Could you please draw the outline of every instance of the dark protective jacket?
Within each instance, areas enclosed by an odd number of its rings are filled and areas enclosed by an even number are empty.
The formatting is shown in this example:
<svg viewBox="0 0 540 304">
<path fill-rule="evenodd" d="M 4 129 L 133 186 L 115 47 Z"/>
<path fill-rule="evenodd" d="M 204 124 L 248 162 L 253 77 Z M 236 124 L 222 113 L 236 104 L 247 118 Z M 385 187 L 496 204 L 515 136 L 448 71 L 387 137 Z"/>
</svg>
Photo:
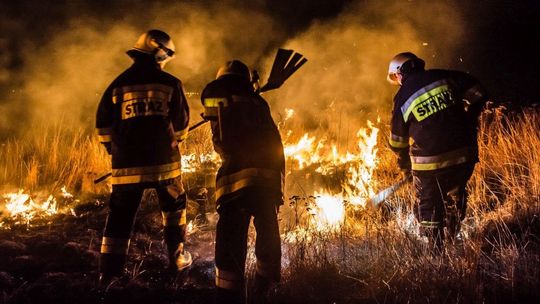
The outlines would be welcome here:
<svg viewBox="0 0 540 304">
<path fill-rule="evenodd" d="M 161 70 L 152 57 L 140 54 L 134 57 L 135 63 L 116 78 L 109 86 L 103 95 L 98 107 L 96 121 L 96 126 L 99 139 L 108 149 L 112 155 L 112 184 L 128 184 L 148 182 L 157 182 L 178 177 L 181 173 L 180 154 L 178 148 L 178 142 L 186 138 L 187 134 L 189 117 L 189 110 L 180 80 Z"/>
<path fill-rule="evenodd" d="M 285 165 L 283 147 L 279 132 L 271 116 L 270 109 L 267 103 L 259 94 L 255 93 L 249 82 L 237 76 L 228 75 L 213 81 L 204 88 L 201 96 L 201 100 L 205 109 L 205 118 L 210 119 L 215 150 L 221 156 L 222 164 L 217 174 L 216 183 L 216 200 L 218 204 L 222 204 L 235 198 L 250 190 L 258 191 L 264 197 L 281 204 L 283 199 L 284 169 Z"/>
<path fill-rule="evenodd" d="M 391 124 L 390 146 L 399 156 L 399 164 L 402 169 L 411 169 L 417 171 L 432 171 L 463 163 L 478 161 L 477 131 L 478 117 L 487 98 L 487 94 L 481 85 L 471 76 L 463 72 L 444 70 L 429 70 L 412 73 L 404 79 L 401 87 L 394 98 L 394 106 Z"/>
</svg>

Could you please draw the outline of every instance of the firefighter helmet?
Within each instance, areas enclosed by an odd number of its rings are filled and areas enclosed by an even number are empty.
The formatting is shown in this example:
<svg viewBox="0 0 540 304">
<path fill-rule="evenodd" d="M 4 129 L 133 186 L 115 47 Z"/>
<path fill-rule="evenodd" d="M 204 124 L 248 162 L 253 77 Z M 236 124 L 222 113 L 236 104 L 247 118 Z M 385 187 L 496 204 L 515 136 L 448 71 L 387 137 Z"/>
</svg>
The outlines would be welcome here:
<svg viewBox="0 0 540 304">
<path fill-rule="evenodd" d="M 424 70 L 425 62 L 414 54 L 410 52 L 404 52 L 398 54 L 394 56 L 389 65 L 387 79 L 391 84 L 396 85 L 401 85 L 401 81 L 398 78 L 398 74 L 406 74 L 418 70 Z"/>
<path fill-rule="evenodd" d="M 251 79 L 249 68 L 242 62 L 238 60 L 227 61 L 223 66 L 222 65 L 219 69 L 216 75 L 216 79 L 220 78 L 227 75 L 234 75 L 239 76 L 249 82 Z"/>
<path fill-rule="evenodd" d="M 130 51 L 135 51 L 147 54 L 153 55 L 157 63 L 159 63 L 163 68 L 164 64 L 174 58 L 175 52 L 175 48 L 174 44 L 172 40 L 168 34 L 160 30 L 153 29 L 144 33 L 139 37 L 134 46 Z"/>
</svg>

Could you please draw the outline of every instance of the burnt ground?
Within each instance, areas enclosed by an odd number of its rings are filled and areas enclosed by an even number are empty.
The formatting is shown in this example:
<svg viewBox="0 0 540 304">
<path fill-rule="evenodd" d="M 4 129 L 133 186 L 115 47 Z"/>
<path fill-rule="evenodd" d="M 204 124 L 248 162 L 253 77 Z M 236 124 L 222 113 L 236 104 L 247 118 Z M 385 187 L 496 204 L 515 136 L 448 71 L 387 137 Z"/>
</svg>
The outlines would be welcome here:
<svg viewBox="0 0 540 304">
<path fill-rule="evenodd" d="M 202 227 L 195 227 L 188 237 L 187 247 L 193 255 L 194 264 L 187 272 L 179 275 L 170 274 L 166 269 L 168 262 L 165 247 L 162 241 L 161 217 L 156 203 L 143 201 L 138 214 L 130 247 L 126 277 L 113 283 L 104 289 L 97 286 L 99 253 L 102 233 L 107 213 L 106 202 L 107 197 L 101 197 L 79 205 L 73 209 L 72 214 L 62 214 L 33 221 L 31 225 L 7 223 L 0 230 L 0 303 L 212 303 L 214 293 L 214 264 L 213 260 L 214 232 L 212 224 Z M 188 210 L 188 221 L 194 217 L 193 210 Z"/>
</svg>

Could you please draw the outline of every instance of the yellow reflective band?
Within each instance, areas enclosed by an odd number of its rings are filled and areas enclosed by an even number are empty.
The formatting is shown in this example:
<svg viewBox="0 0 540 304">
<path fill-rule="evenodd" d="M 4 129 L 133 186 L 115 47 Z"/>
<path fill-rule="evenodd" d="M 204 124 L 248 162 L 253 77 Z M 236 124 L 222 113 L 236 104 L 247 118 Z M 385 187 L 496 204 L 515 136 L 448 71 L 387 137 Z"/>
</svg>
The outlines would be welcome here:
<svg viewBox="0 0 540 304">
<path fill-rule="evenodd" d="M 112 169 L 112 176 L 111 180 L 112 184 L 125 184 L 147 182 L 152 182 L 175 178 L 181 175 L 180 163 L 177 162 L 167 164 L 154 166 L 136 167 L 117 169 Z"/>
<path fill-rule="evenodd" d="M 163 225 L 166 226 L 179 226 L 186 225 L 187 220 L 186 219 L 186 209 L 176 210 L 178 211 L 168 212 L 162 212 Z"/>
<path fill-rule="evenodd" d="M 130 239 L 106 237 L 102 237 L 102 243 L 100 252 L 102 253 L 127 255 L 129 247 L 130 241 Z"/>
<path fill-rule="evenodd" d="M 420 121 L 448 107 L 453 101 L 453 97 L 449 88 L 448 81 L 443 79 L 432 83 L 422 88 L 409 97 L 406 102 L 402 105 L 401 109 L 405 123 L 407 122 L 412 112 L 416 119 Z"/>
<path fill-rule="evenodd" d="M 409 147 L 409 143 L 407 142 L 394 141 L 393 139 L 389 139 L 389 143 L 391 147 L 398 148 L 405 148 Z"/>
<path fill-rule="evenodd" d="M 185 129 L 178 131 L 175 132 L 175 136 L 176 140 L 181 141 L 185 140 L 188 136 L 188 127 L 185 128 Z"/>
<path fill-rule="evenodd" d="M 484 90 L 481 86 L 477 85 L 475 85 L 469 89 L 464 93 L 463 98 L 468 101 L 469 104 L 472 104 L 482 100 L 486 94 Z"/>
<path fill-rule="evenodd" d="M 216 274 L 215 281 L 216 287 L 232 290 L 233 289 L 241 289 L 243 286 L 243 275 L 234 272 L 221 270 L 216 267 L 215 270 L 216 270 Z"/>
<path fill-rule="evenodd" d="M 468 162 L 473 160 L 475 156 L 473 148 L 466 147 L 460 149 L 433 156 L 411 156 L 412 170 L 422 171 L 426 171 L 439 169 Z"/>
<path fill-rule="evenodd" d="M 103 143 L 107 143 L 112 141 L 111 135 L 98 135 L 98 138 L 99 142 Z"/>
<path fill-rule="evenodd" d="M 263 168 L 249 168 L 240 171 L 233 174 L 221 177 L 216 183 L 216 190 L 215 194 L 217 199 L 224 195 L 232 193 L 247 187 L 254 186 L 276 187 L 276 190 L 281 190 L 281 173 L 277 171 Z"/>
<path fill-rule="evenodd" d="M 266 263 L 259 260 L 257 260 L 256 266 L 256 270 L 257 274 L 266 278 L 279 278 L 280 274 L 281 266 L 279 263 L 277 264 Z"/>
<path fill-rule="evenodd" d="M 152 98 L 161 100 L 170 101 L 174 88 L 169 86 L 161 84 L 145 84 L 141 85 L 137 85 L 125 86 L 118 88 L 113 89 L 112 94 L 113 95 L 112 100 L 115 105 L 118 102 L 128 101 L 134 99 Z"/>
<path fill-rule="evenodd" d="M 203 102 L 204 107 L 219 107 L 219 105 L 221 102 L 223 107 L 228 107 L 228 99 L 226 98 L 205 98 L 204 97 Z"/>
<path fill-rule="evenodd" d="M 429 228 L 438 228 L 440 226 L 440 222 L 436 221 L 421 221 L 420 224 L 422 227 Z"/>
</svg>

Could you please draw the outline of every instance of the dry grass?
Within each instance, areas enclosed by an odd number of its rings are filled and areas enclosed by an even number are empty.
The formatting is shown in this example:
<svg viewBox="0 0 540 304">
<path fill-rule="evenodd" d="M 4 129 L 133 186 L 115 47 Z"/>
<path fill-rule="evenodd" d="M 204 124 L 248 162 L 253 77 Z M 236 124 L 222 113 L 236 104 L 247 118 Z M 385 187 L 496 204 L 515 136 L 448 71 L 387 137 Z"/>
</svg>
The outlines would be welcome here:
<svg viewBox="0 0 540 304">
<path fill-rule="evenodd" d="M 345 227 L 331 233 L 313 232 L 310 238 L 284 243 L 283 251 L 284 257 L 283 280 L 273 294 L 273 299 L 279 303 L 502 303 L 510 302 L 521 303 L 540 299 L 540 148 L 540 111 L 528 110 L 500 117 L 494 112 L 483 117 L 479 138 L 481 163 L 477 165 L 469 185 L 470 193 L 468 216 L 464 223 L 462 242 L 447 247 L 441 256 L 428 255 L 424 240 L 417 236 L 411 213 L 413 201 L 410 186 L 403 187 L 389 202 L 388 213 L 361 211 L 348 211 Z M 96 193 L 109 191 L 105 183 L 95 188 L 93 179 L 109 171 L 109 158 L 94 137 L 83 130 L 66 130 L 58 125 L 6 141 L 0 147 L 0 185 L 30 189 L 67 187 L 76 191 Z M 385 130 L 381 130 L 379 147 L 379 164 L 375 176 L 380 187 L 391 184 L 398 179 L 394 156 L 385 146 Z M 184 149 L 188 153 L 204 154 L 211 150 L 208 131 L 203 128 L 192 134 Z M 185 176 L 189 188 L 201 183 L 200 173 Z"/>
<path fill-rule="evenodd" d="M 534 109 L 502 116 L 496 112 L 484 114 L 479 134 L 481 163 L 477 165 L 469 186 L 470 193 L 468 215 L 464 223 L 462 240 L 454 244 L 449 244 L 442 255 L 436 256 L 429 254 L 424 241 L 418 237 L 411 216 L 413 200 L 410 187 L 402 190 L 391 200 L 391 217 L 387 217 L 382 213 L 362 213 L 354 215 L 347 220 L 360 222 L 363 229 L 348 230 L 348 225 L 340 232 L 285 245 L 284 255 L 290 266 L 285 269 L 284 280 L 277 290 L 275 296 L 278 303 L 332 303 L 526 303 L 540 300 L 540 163 L 540 111 Z M 379 184 L 392 184 L 395 180 L 396 173 L 388 164 L 394 160 L 389 151 L 380 149 L 383 172 L 378 171 Z"/>
<path fill-rule="evenodd" d="M 48 127 L 37 126 L 29 129 L 28 133 L 17 138 L 9 139 L 0 146 L 0 185 L 7 187 L 14 187 L 35 190 L 39 188 L 46 188 L 55 191 L 64 185 L 79 192 L 102 192 L 108 189 L 103 186 L 94 188 L 93 179 L 110 171 L 110 159 L 95 137 L 81 128 L 77 129 L 66 128 L 59 123 Z"/>
</svg>

